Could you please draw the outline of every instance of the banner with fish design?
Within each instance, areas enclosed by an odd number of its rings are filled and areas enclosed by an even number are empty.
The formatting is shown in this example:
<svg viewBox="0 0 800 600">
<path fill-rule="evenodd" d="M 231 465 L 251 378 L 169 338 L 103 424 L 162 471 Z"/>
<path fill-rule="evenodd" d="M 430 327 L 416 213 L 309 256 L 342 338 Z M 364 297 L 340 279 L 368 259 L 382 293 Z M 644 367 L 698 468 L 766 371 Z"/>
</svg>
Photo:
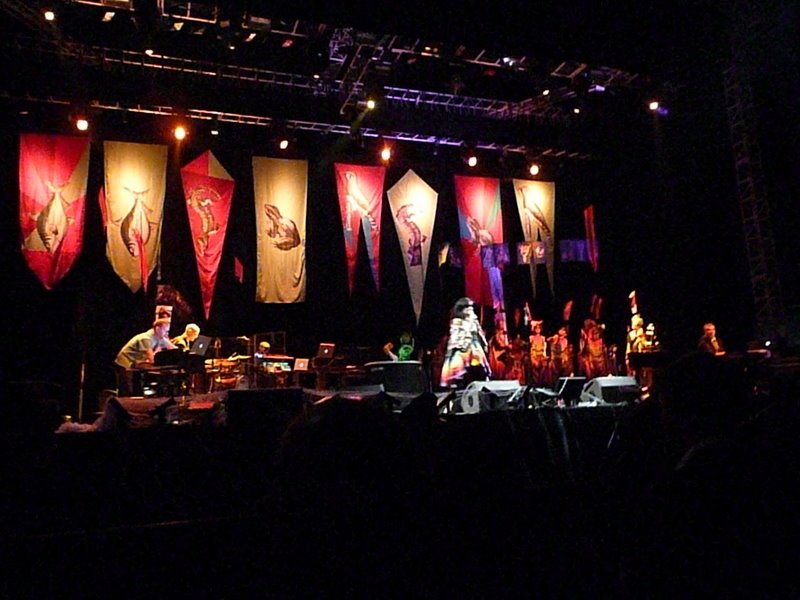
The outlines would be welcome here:
<svg viewBox="0 0 800 600">
<path fill-rule="evenodd" d="M 513 179 L 514 190 L 523 231 L 524 241 L 532 243 L 532 249 L 538 249 L 538 254 L 530 262 L 530 267 L 533 296 L 535 299 L 537 293 L 536 278 L 537 265 L 545 262 L 551 293 L 553 293 L 554 281 L 555 231 L 554 227 L 555 213 L 555 183 L 551 182 Z"/>
<path fill-rule="evenodd" d="M 359 235 L 362 228 L 371 269 L 376 288 L 380 290 L 379 263 L 380 229 L 385 166 L 366 166 L 335 163 L 335 170 L 338 196 L 343 227 L 347 265 L 349 291 L 352 293 L 354 283 Z"/>
<path fill-rule="evenodd" d="M 210 151 L 206 151 L 181 169 L 181 176 L 194 246 L 205 316 L 208 320 L 227 228 L 235 181 Z"/>
<path fill-rule="evenodd" d="M 432 237 L 438 201 L 438 193 L 410 168 L 387 192 L 390 206 L 403 255 L 407 279 L 417 322 L 420 317 Z"/>
<path fill-rule="evenodd" d="M 167 146 L 135 143 L 105 141 L 104 146 L 105 182 L 104 186 L 107 242 L 106 254 L 115 271 L 134 293 L 143 287 L 147 291 L 148 279 L 156 264 L 160 254 L 160 239 L 166 183 Z"/>
<path fill-rule="evenodd" d="M 492 295 L 502 288 L 500 265 L 494 265 L 484 268 L 481 255 L 481 247 L 503 243 L 502 215 L 499 179 L 479 177 L 454 175 L 454 179 L 464 266 L 466 295 L 478 304 L 502 308 L 502 298 Z"/>
<path fill-rule="evenodd" d="M 293 303 L 304 302 L 306 295 L 306 265 L 305 261 L 308 172 L 308 162 L 304 160 L 278 159 L 259 157 L 252 157 L 257 235 L 257 266 L 256 301 L 266 303 Z"/>
<path fill-rule="evenodd" d="M 19 176 L 20 202 L 19 216 L 21 231 L 21 249 L 26 262 L 42 283 L 49 291 L 69 272 L 81 252 L 83 241 L 85 206 L 90 147 L 88 138 L 56 135 L 22 134 L 20 138 Z"/>
</svg>

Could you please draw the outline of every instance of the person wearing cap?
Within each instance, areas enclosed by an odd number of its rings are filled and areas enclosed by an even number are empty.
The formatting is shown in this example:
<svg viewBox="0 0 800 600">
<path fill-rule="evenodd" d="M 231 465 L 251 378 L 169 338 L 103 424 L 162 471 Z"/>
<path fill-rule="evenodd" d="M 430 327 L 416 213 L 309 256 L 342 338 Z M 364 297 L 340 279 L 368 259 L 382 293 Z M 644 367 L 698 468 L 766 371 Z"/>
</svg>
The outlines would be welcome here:
<svg viewBox="0 0 800 600">
<path fill-rule="evenodd" d="M 175 346 L 185 351 L 189 351 L 200 333 L 200 327 L 194 323 L 187 324 L 183 333 L 170 340 Z"/>
<path fill-rule="evenodd" d="M 164 318 L 157 318 L 151 328 L 132 337 L 119 351 L 114 361 L 117 371 L 118 395 L 130 395 L 133 387 L 133 376 L 131 370 L 153 364 L 155 354 L 162 350 L 178 348 L 168 338 L 171 320 Z"/>
</svg>

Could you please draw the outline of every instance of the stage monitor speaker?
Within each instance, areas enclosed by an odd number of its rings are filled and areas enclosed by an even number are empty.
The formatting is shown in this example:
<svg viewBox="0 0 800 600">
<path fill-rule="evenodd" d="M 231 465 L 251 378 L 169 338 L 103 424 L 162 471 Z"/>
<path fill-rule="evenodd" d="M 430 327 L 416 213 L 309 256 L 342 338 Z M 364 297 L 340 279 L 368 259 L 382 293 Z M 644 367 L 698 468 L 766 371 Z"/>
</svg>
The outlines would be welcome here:
<svg viewBox="0 0 800 600">
<path fill-rule="evenodd" d="M 517 380 L 501 381 L 473 381 L 465 389 L 461 398 L 461 409 L 463 413 L 474 413 L 507 409 L 515 403 L 524 390 Z"/>
<path fill-rule="evenodd" d="M 557 397 L 563 400 L 567 404 L 577 403 L 586 382 L 586 377 L 560 377 L 557 381 L 555 388 Z"/>
<path fill-rule="evenodd" d="M 364 367 L 367 372 L 369 381 L 373 384 L 382 384 L 385 392 L 393 393 L 421 394 L 429 390 L 428 379 L 421 361 L 411 361 L 379 361 L 366 363 Z"/>
<path fill-rule="evenodd" d="M 580 396 L 581 403 L 591 403 L 616 404 L 630 402 L 634 402 L 640 398 L 641 389 L 634 377 L 620 376 L 608 376 L 604 377 L 595 378 L 586 383 Z"/>
</svg>

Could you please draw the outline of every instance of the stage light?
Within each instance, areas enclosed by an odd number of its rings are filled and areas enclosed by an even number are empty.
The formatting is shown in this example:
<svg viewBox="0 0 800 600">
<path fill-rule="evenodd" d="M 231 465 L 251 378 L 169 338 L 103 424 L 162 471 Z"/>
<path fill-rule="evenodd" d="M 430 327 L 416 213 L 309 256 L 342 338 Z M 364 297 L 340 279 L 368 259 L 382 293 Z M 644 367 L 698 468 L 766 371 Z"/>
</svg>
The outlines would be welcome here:
<svg viewBox="0 0 800 600">
<path fill-rule="evenodd" d="M 51 22 L 55 20 L 55 15 L 54 11 L 50 10 L 45 10 L 43 14 L 45 19 L 46 20 Z"/>
<path fill-rule="evenodd" d="M 542 95 L 544 96 L 548 96 L 550 94 L 550 90 L 549 89 L 545 89 L 542 91 Z"/>
<path fill-rule="evenodd" d="M 144 53 L 148 56 L 153 56 L 155 52 L 153 48 L 151 47 L 149 47 L 145 49 Z"/>
<path fill-rule="evenodd" d="M 651 111 L 655 112 L 659 109 L 660 105 L 661 104 L 657 101 L 654 100 L 649 102 L 648 107 Z"/>
<path fill-rule="evenodd" d="M 177 125 L 174 130 L 174 136 L 176 140 L 181 141 L 186 137 L 188 133 L 186 128 L 182 125 Z"/>
<path fill-rule="evenodd" d="M 540 166 L 536 163 L 531 163 L 529 167 L 529 172 L 531 176 L 535 176 L 539 174 L 540 172 Z"/>
<path fill-rule="evenodd" d="M 380 138 L 379 143 L 381 149 L 380 152 L 381 159 L 385 162 L 390 161 L 392 156 L 392 149 L 390 145 L 384 140 Z"/>
<path fill-rule="evenodd" d="M 282 137 L 279 141 L 278 146 L 280 150 L 284 150 L 288 149 L 290 143 L 288 138 Z"/>
<path fill-rule="evenodd" d="M 573 113 L 576 114 L 576 115 L 581 113 L 581 111 L 580 107 L 574 107 L 573 109 Z"/>
<path fill-rule="evenodd" d="M 87 131 L 89 127 L 89 121 L 84 117 L 80 117 L 76 119 L 75 124 L 77 130 L 83 132 Z"/>
<path fill-rule="evenodd" d="M 466 161 L 468 166 L 472 168 L 473 168 L 478 165 L 478 160 L 477 156 L 473 153 L 469 153 L 466 159 Z"/>
<path fill-rule="evenodd" d="M 103 16 L 102 18 L 102 22 L 109 22 L 114 19 L 114 18 L 116 14 L 114 11 L 106 11 Z"/>
<path fill-rule="evenodd" d="M 374 110 L 376 107 L 376 102 L 375 100 L 371 98 L 367 100 L 366 105 L 367 109 L 370 110 Z"/>
</svg>

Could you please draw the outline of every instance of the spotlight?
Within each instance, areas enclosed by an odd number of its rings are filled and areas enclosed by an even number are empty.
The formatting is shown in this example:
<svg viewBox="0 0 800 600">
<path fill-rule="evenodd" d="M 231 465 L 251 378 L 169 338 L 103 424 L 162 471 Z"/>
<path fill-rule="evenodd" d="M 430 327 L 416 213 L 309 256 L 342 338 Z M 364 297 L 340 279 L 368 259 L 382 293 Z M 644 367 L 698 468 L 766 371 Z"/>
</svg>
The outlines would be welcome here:
<svg viewBox="0 0 800 600">
<path fill-rule="evenodd" d="M 76 119 L 75 124 L 77 130 L 83 132 L 87 131 L 89 127 L 89 121 L 84 117 L 80 117 Z"/>
<path fill-rule="evenodd" d="M 531 176 L 537 176 L 540 172 L 540 166 L 536 163 L 531 163 L 529 167 L 529 172 Z"/>
<path fill-rule="evenodd" d="M 542 95 L 544 96 L 548 96 L 550 94 L 550 90 L 549 89 L 545 89 L 542 91 Z"/>
<path fill-rule="evenodd" d="M 45 10 L 43 14 L 45 19 L 46 20 L 50 22 L 54 21 L 55 19 L 55 15 L 54 11 L 50 10 Z"/>
<path fill-rule="evenodd" d="M 477 156 L 473 153 L 469 153 L 466 160 L 467 164 L 470 168 L 474 168 L 478 164 L 478 160 Z"/>
<path fill-rule="evenodd" d="M 290 143 L 288 139 L 289 138 L 282 137 L 284 138 L 280 138 L 278 145 L 278 146 L 280 150 L 284 150 L 288 149 Z"/>
<path fill-rule="evenodd" d="M 371 98 L 367 100 L 366 105 L 367 109 L 370 110 L 374 110 L 376 107 L 376 102 L 375 100 Z"/>
<path fill-rule="evenodd" d="M 176 140 L 180 141 L 184 139 L 187 135 L 187 129 L 182 125 L 177 125 L 174 130 L 174 135 Z"/>
<path fill-rule="evenodd" d="M 151 47 L 147 47 L 144 52 L 148 56 L 153 56 L 155 52 L 153 48 Z"/>
<path fill-rule="evenodd" d="M 654 112 L 658 111 L 660 105 L 661 104 L 657 101 L 654 100 L 649 102 L 648 106 L 649 110 L 650 110 Z"/>
<path fill-rule="evenodd" d="M 576 114 L 576 115 L 581 113 L 581 111 L 580 107 L 577 107 L 577 106 L 573 108 L 573 113 Z"/>
<path fill-rule="evenodd" d="M 380 153 L 381 159 L 385 162 L 390 161 L 392 156 L 392 149 L 390 145 L 381 138 L 380 143 L 381 148 Z"/>
</svg>

